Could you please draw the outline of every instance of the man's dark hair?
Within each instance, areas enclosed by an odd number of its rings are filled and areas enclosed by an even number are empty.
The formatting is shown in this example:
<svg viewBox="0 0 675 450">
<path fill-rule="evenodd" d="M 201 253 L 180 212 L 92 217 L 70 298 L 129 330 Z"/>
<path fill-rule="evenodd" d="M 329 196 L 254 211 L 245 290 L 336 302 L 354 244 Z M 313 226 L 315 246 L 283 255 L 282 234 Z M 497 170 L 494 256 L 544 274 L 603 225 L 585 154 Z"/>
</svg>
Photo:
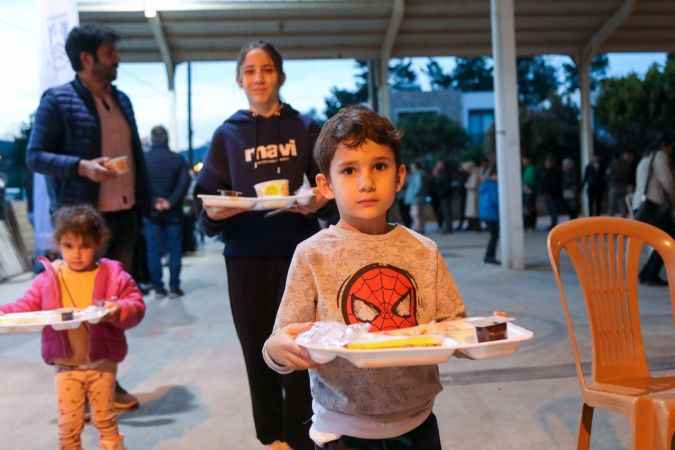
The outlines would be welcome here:
<svg viewBox="0 0 675 450">
<path fill-rule="evenodd" d="M 107 26 L 99 25 L 84 25 L 82 26 L 74 27 L 69 33 L 66 40 L 65 50 L 74 71 L 78 72 L 82 70 L 80 58 L 80 53 L 84 51 L 92 55 L 96 61 L 96 51 L 102 45 L 108 43 L 116 43 L 120 38 L 116 32 Z"/>
<path fill-rule="evenodd" d="M 167 146 L 168 144 L 169 138 L 167 129 L 161 125 L 157 125 L 151 129 L 151 145 L 156 146 Z"/>
<path fill-rule="evenodd" d="M 368 139 L 380 145 L 387 146 L 392 150 L 397 166 L 401 164 L 400 153 L 401 139 L 402 135 L 387 118 L 382 116 L 363 106 L 355 105 L 343 108 L 325 123 L 317 139 L 314 149 L 314 157 L 322 173 L 329 175 L 330 164 L 336 152 L 338 145 L 342 144 L 350 148 L 360 147 Z"/>
</svg>

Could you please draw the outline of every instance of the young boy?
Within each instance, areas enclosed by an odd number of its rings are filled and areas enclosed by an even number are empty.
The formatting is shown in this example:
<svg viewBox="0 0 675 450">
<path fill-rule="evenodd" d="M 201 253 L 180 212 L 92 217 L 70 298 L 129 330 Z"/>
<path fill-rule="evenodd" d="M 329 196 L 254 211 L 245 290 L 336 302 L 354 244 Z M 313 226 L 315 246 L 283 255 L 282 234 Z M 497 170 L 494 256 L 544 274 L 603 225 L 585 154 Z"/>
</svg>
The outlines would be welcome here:
<svg viewBox="0 0 675 450">
<path fill-rule="evenodd" d="M 382 448 L 395 449 L 440 450 L 441 446 L 436 419 L 432 412 L 434 398 L 442 390 L 437 366 L 418 366 L 360 370 L 341 357 L 318 367 L 294 341 L 296 334 L 310 328 L 313 321 L 341 321 L 348 324 L 367 322 L 375 329 L 390 330 L 464 315 L 464 304 L 442 256 L 434 242 L 402 226 L 387 223 L 386 215 L 405 179 L 405 168 L 399 160 L 400 135 L 388 120 L 362 106 L 343 108 L 323 126 L 315 147 L 315 156 L 321 172 L 316 178 L 318 187 L 326 198 L 335 198 L 340 215 L 338 224 L 322 231 L 298 245 L 292 261 L 273 333 L 262 350 L 268 366 L 282 374 L 310 368 L 314 413 L 310 436 L 320 449 L 337 450 Z"/>
</svg>

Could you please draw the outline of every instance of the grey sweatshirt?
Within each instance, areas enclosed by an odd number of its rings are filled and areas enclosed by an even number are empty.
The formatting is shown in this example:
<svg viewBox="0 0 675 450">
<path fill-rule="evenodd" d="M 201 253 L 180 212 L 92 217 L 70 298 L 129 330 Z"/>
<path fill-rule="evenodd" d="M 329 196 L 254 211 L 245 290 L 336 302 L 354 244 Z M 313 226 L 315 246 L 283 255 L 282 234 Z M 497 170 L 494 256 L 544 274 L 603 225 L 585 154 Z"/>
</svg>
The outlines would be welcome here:
<svg viewBox="0 0 675 450">
<path fill-rule="evenodd" d="M 397 329 L 464 314 L 464 303 L 442 256 L 434 242 L 402 226 L 397 226 L 384 235 L 368 235 L 331 225 L 298 245 L 290 267 L 285 290 L 275 323 L 274 331 L 291 323 L 314 321 L 338 321 L 346 323 L 370 322 L 373 326 L 382 329 Z M 373 369 L 360 369 L 340 357 L 309 371 L 313 398 L 326 410 L 350 416 L 381 416 L 385 423 L 387 417 L 401 417 L 428 407 L 441 389 L 438 366 L 419 366 Z M 279 371 L 284 371 L 272 363 L 269 355 L 264 354 L 269 365 Z"/>
</svg>

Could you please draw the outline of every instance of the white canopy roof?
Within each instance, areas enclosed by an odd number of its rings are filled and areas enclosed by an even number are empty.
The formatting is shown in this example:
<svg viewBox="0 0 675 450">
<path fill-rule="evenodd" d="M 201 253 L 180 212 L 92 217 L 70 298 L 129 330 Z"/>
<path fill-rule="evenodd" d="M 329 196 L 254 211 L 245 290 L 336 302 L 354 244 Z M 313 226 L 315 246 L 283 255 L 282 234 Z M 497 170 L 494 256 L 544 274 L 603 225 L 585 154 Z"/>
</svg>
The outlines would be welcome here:
<svg viewBox="0 0 675 450">
<path fill-rule="evenodd" d="M 321 0 L 135 1 L 79 1 L 80 23 L 103 23 L 115 29 L 123 38 L 118 47 L 123 60 L 129 62 L 163 61 L 174 65 L 181 62 L 234 59 L 243 43 L 255 39 L 266 39 L 275 44 L 286 58 L 377 58 L 383 53 L 383 46 L 391 44 L 390 57 L 436 56 L 474 56 L 491 55 L 490 0 Z M 517 54 L 522 55 L 547 54 L 554 53 L 576 55 L 620 8 L 623 0 L 515 0 L 515 15 Z M 675 2 L 671 0 L 639 0 L 628 19 L 598 48 L 598 52 L 675 51 Z"/>
</svg>

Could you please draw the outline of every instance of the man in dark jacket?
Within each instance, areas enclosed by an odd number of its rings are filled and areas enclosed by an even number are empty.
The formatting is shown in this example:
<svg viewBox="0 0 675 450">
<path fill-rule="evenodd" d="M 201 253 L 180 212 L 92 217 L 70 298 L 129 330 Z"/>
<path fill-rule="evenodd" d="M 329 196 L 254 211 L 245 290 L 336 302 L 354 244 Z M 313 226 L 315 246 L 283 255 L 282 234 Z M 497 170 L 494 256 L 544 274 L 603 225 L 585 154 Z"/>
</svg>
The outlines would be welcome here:
<svg viewBox="0 0 675 450">
<path fill-rule="evenodd" d="M 116 78 L 119 61 L 116 46 L 119 36 L 112 30 L 104 26 L 86 25 L 73 28 L 68 35 L 65 46 L 72 68 L 77 74 L 74 80 L 66 84 L 48 89 L 43 93 L 27 147 L 27 165 L 31 170 L 46 175 L 50 188 L 50 201 L 53 209 L 70 204 L 86 203 L 94 205 L 103 214 L 110 229 L 111 239 L 105 256 L 120 261 L 128 272 L 132 271 L 134 246 L 140 223 L 140 213 L 148 207 L 149 197 L 143 155 L 132 106 L 128 97 L 111 84 Z M 121 409 L 132 409 L 138 406 L 138 401 L 119 386 L 114 405 Z"/>
<path fill-rule="evenodd" d="M 182 244 L 182 204 L 190 184 L 190 178 L 186 162 L 180 155 L 171 151 L 168 146 L 168 131 L 162 126 L 155 126 L 151 131 L 151 149 L 145 156 L 146 163 L 151 187 L 153 207 L 150 213 L 144 220 L 144 231 L 147 247 L 147 255 L 148 265 L 156 299 L 165 297 L 167 293 L 162 280 L 162 272 L 161 257 L 165 250 L 169 252 L 170 286 L 169 298 L 179 297 L 184 294 L 180 287 L 180 279 Z"/>
</svg>

